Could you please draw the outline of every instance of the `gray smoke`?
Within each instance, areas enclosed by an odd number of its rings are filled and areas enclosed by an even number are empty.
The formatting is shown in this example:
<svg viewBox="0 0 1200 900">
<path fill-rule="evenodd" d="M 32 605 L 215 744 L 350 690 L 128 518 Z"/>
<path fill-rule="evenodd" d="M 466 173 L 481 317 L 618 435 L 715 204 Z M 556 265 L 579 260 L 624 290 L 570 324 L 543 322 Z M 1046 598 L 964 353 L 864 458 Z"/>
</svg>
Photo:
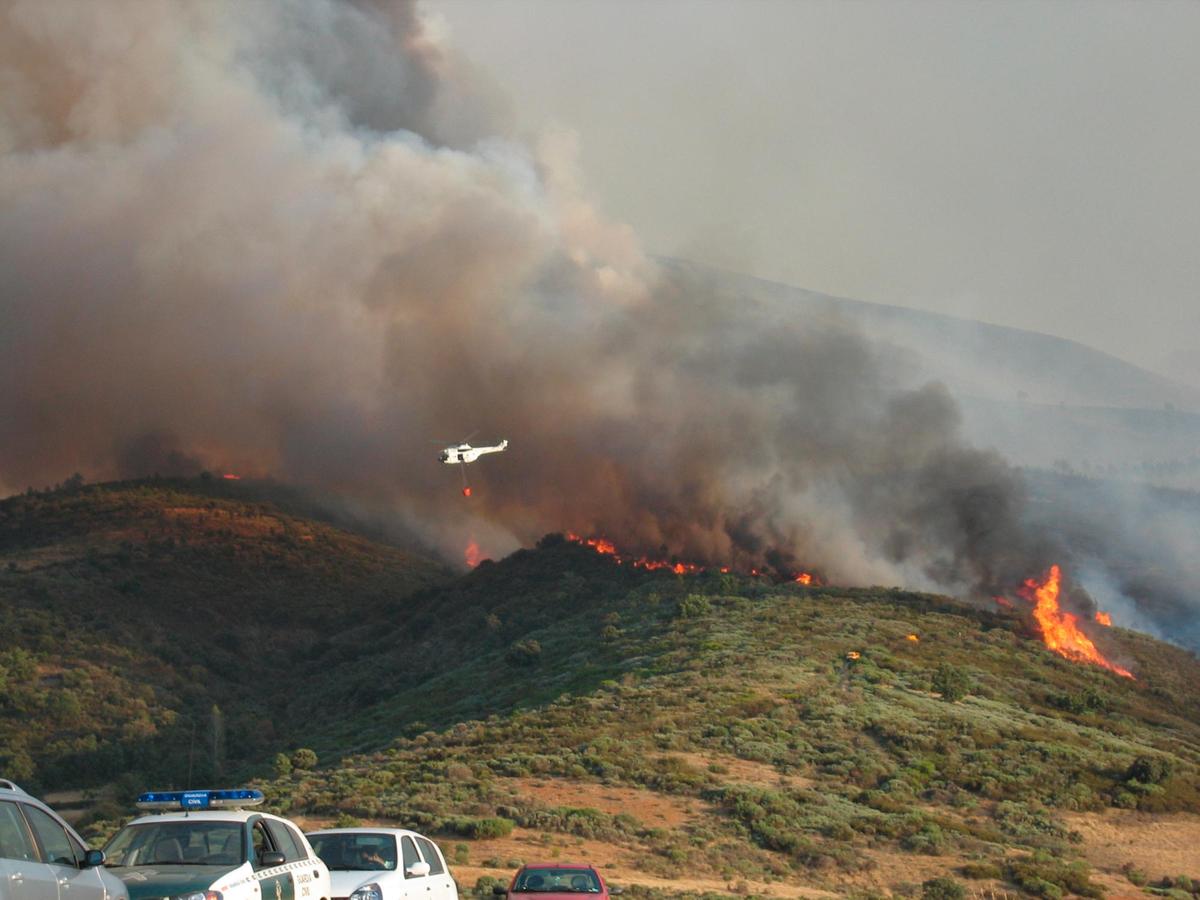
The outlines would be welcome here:
<svg viewBox="0 0 1200 900">
<path fill-rule="evenodd" d="M 603 220 L 579 189 L 570 134 L 547 133 L 532 146 L 513 140 L 487 85 L 426 30 L 415 5 L 298 0 L 286 4 L 133 0 L 100 4 L 8 1 L 0 4 L 0 483 L 13 490 L 80 471 L 90 478 L 209 467 L 293 481 L 387 507 L 457 559 L 469 538 L 496 556 L 554 529 L 603 534 L 634 551 L 668 550 L 693 560 L 812 569 L 838 582 L 899 584 L 979 595 L 1010 588 L 1058 558 L 1053 543 L 1024 529 L 1021 481 L 1003 459 L 965 444 L 955 404 L 939 385 L 900 387 L 905 362 L 836 321 L 809 322 L 718 289 L 694 270 L 645 258 L 628 229 Z M 512 450 L 472 467 L 476 496 L 463 500 L 456 470 L 437 464 L 433 439 L 453 441 L 478 428 L 480 442 L 510 438 Z"/>
</svg>

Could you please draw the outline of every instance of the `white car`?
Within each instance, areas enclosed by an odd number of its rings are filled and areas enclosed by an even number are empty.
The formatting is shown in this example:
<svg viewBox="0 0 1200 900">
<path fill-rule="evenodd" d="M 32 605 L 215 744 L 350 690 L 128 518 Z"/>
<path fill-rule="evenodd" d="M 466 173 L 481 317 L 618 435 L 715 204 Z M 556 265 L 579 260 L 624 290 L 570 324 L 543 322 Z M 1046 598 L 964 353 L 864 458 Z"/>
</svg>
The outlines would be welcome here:
<svg viewBox="0 0 1200 900">
<path fill-rule="evenodd" d="M 80 836 L 47 806 L 28 794 L 11 781 L 0 779 L 0 900 L 129 900 L 123 882 L 103 869 L 104 852 L 87 848 Z"/>
<path fill-rule="evenodd" d="M 333 884 L 333 900 L 458 900 L 458 891 L 440 850 L 432 840 L 409 830 L 382 828 L 343 828 L 309 832 L 307 836 L 316 852 L 329 868 Z"/>
<path fill-rule="evenodd" d="M 105 865 L 126 884 L 130 900 L 332 900 L 330 873 L 297 827 L 284 818 L 248 809 L 264 802 L 261 791 L 240 790 L 157 792 L 142 794 L 136 803 L 140 809 L 170 810 L 137 818 L 118 831 L 105 847 Z"/>
</svg>

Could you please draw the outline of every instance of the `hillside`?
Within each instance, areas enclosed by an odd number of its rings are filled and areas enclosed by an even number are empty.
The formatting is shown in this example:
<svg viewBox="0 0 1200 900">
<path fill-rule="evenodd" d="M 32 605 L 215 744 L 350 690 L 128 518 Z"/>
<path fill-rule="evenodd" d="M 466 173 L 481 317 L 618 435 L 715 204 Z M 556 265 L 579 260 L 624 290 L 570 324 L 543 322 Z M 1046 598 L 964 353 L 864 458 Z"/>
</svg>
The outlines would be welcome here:
<svg viewBox="0 0 1200 900">
<path fill-rule="evenodd" d="M 1112 630 L 1101 637 L 1105 650 L 1135 668 L 1136 682 L 1060 659 L 1039 644 L 1022 610 L 980 611 L 943 598 L 882 589 L 807 588 L 730 575 L 680 576 L 632 571 L 582 546 L 548 539 L 538 551 L 524 551 L 434 591 L 442 614 L 421 638 L 427 653 L 459 646 L 459 655 L 428 678 L 365 654 L 359 668 L 395 694 L 335 724 L 321 756 L 334 759 L 339 747 L 377 743 L 378 748 L 314 771 L 281 771 L 267 787 L 278 808 L 319 821 L 396 821 L 434 832 L 471 877 L 501 877 L 520 859 L 586 856 L 606 861 L 618 877 L 668 892 L 739 889 L 794 897 L 808 891 L 895 891 L 942 874 L 1054 897 L 1057 884 L 1083 894 L 1129 883 L 1118 852 L 1098 861 L 1089 833 L 1112 842 L 1107 810 L 1130 810 L 1200 830 L 1200 667 L 1192 655 L 1132 632 Z"/>
<path fill-rule="evenodd" d="M 1188 854 L 1200 832 L 1200 666 L 1193 655 L 1134 632 L 1110 628 L 1095 636 L 1103 652 L 1135 672 L 1136 681 L 1061 659 L 1043 647 L 1024 608 L 980 610 L 946 598 L 887 588 L 810 587 L 733 574 L 682 575 L 634 568 L 559 536 L 459 577 L 391 547 L 286 510 L 251 486 L 193 480 L 117 484 L 12 498 L 0 504 L 0 614 L 3 618 L 2 774 L 57 789 L 117 779 L 121 790 L 176 784 L 197 784 L 259 772 L 274 808 L 312 823 L 364 821 L 410 824 L 439 837 L 464 888 L 509 874 L 518 859 L 587 857 L 639 896 L 747 893 L 782 896 L 910 894 L 940 875 L 985 889 L 1049 896 L 1136 890 L 1131 879 L 1200 875 Z M 108 832 L 121 808 L 108 803 L 85 824 L 94 837 Z"/>
<path fill-rule="evenodd" d="M 285 701 L 293 684 L 315 676 L 315 661 L 327 652 L 327 635 L 355 622 L 377 621 L 399 597 L 448 577 L 443 567 L 311 518 L 289 514 L 264 496 L 290 496 L 267 486 L 194 479 L 156 480 L 27 494 L 0 501 L 0 770 L 16 780 L 51 786 L 86 785 L 126 774 L 177 781 L 218 777 L 223 771 L 261 759 L 305 725 L 308 716 L 289 717 Z"/>
</svg>

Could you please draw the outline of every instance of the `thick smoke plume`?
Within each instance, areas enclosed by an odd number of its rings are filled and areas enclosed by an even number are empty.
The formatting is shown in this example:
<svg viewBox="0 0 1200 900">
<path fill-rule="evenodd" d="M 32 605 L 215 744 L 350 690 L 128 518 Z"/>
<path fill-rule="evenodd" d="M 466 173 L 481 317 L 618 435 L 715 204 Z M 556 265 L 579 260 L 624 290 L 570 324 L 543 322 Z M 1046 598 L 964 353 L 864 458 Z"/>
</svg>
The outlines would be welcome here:
<svg viewBox="0 0 1200 900">
<path fill-rule="evenodd" d="M 964 444 L 954 403 L 940 386 L 898 389 L 900 363 L 848 328 L 812 324 L 718 291 L 694 270 L 645 258 L 630 230 L 602 219 L 580 191 L 570 135 L 547 134 L 530 146 L 508 136 L 502 108 L 466 63 L 434 39 L 413 4 L 298 0 L 284 4 L 134 0 L 101 4 L 7 0 L 0 9 L 0 484 L 12 490 L 57 480 L 78 469 L 90 478 L 212 468 L 281 478 L 387 506 L 456 556 L 470 534 L 495 555 L 556 529 L 605 534 L 631 550 L 667 549 L 693 560 L 804 566 L 840 582 L 884 582 L 978 594 L 1012 587 L 1051 561 L 1056 549 L 1022 529 L 1020 482 L 1002 459 Z M 451 442 L 478 428 L 480 440 L 511 439 L 511 450 L 472 469 L 479 486 L 470 502 L 459 496 L 458 472 L 437 463 L 433 438 Z"/>
</svg>

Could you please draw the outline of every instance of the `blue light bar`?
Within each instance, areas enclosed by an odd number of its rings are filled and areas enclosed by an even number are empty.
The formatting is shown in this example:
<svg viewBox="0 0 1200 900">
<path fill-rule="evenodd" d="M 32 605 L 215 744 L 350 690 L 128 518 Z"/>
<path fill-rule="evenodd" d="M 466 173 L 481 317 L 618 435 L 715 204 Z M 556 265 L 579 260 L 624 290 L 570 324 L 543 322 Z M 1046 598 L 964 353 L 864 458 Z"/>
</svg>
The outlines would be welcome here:
<svg viewBox="0 0 1200 900">
<path fill-rule="evenodd" d="M 147 792 L 139 795 L 136 801 L 137 808 L 147 810 L 196 810 L 258 806 L 266 799 L 261 791 L 249 789 L 227 789 L 225 790 L 208 790 L 157 792 Z"/>
</svg>

